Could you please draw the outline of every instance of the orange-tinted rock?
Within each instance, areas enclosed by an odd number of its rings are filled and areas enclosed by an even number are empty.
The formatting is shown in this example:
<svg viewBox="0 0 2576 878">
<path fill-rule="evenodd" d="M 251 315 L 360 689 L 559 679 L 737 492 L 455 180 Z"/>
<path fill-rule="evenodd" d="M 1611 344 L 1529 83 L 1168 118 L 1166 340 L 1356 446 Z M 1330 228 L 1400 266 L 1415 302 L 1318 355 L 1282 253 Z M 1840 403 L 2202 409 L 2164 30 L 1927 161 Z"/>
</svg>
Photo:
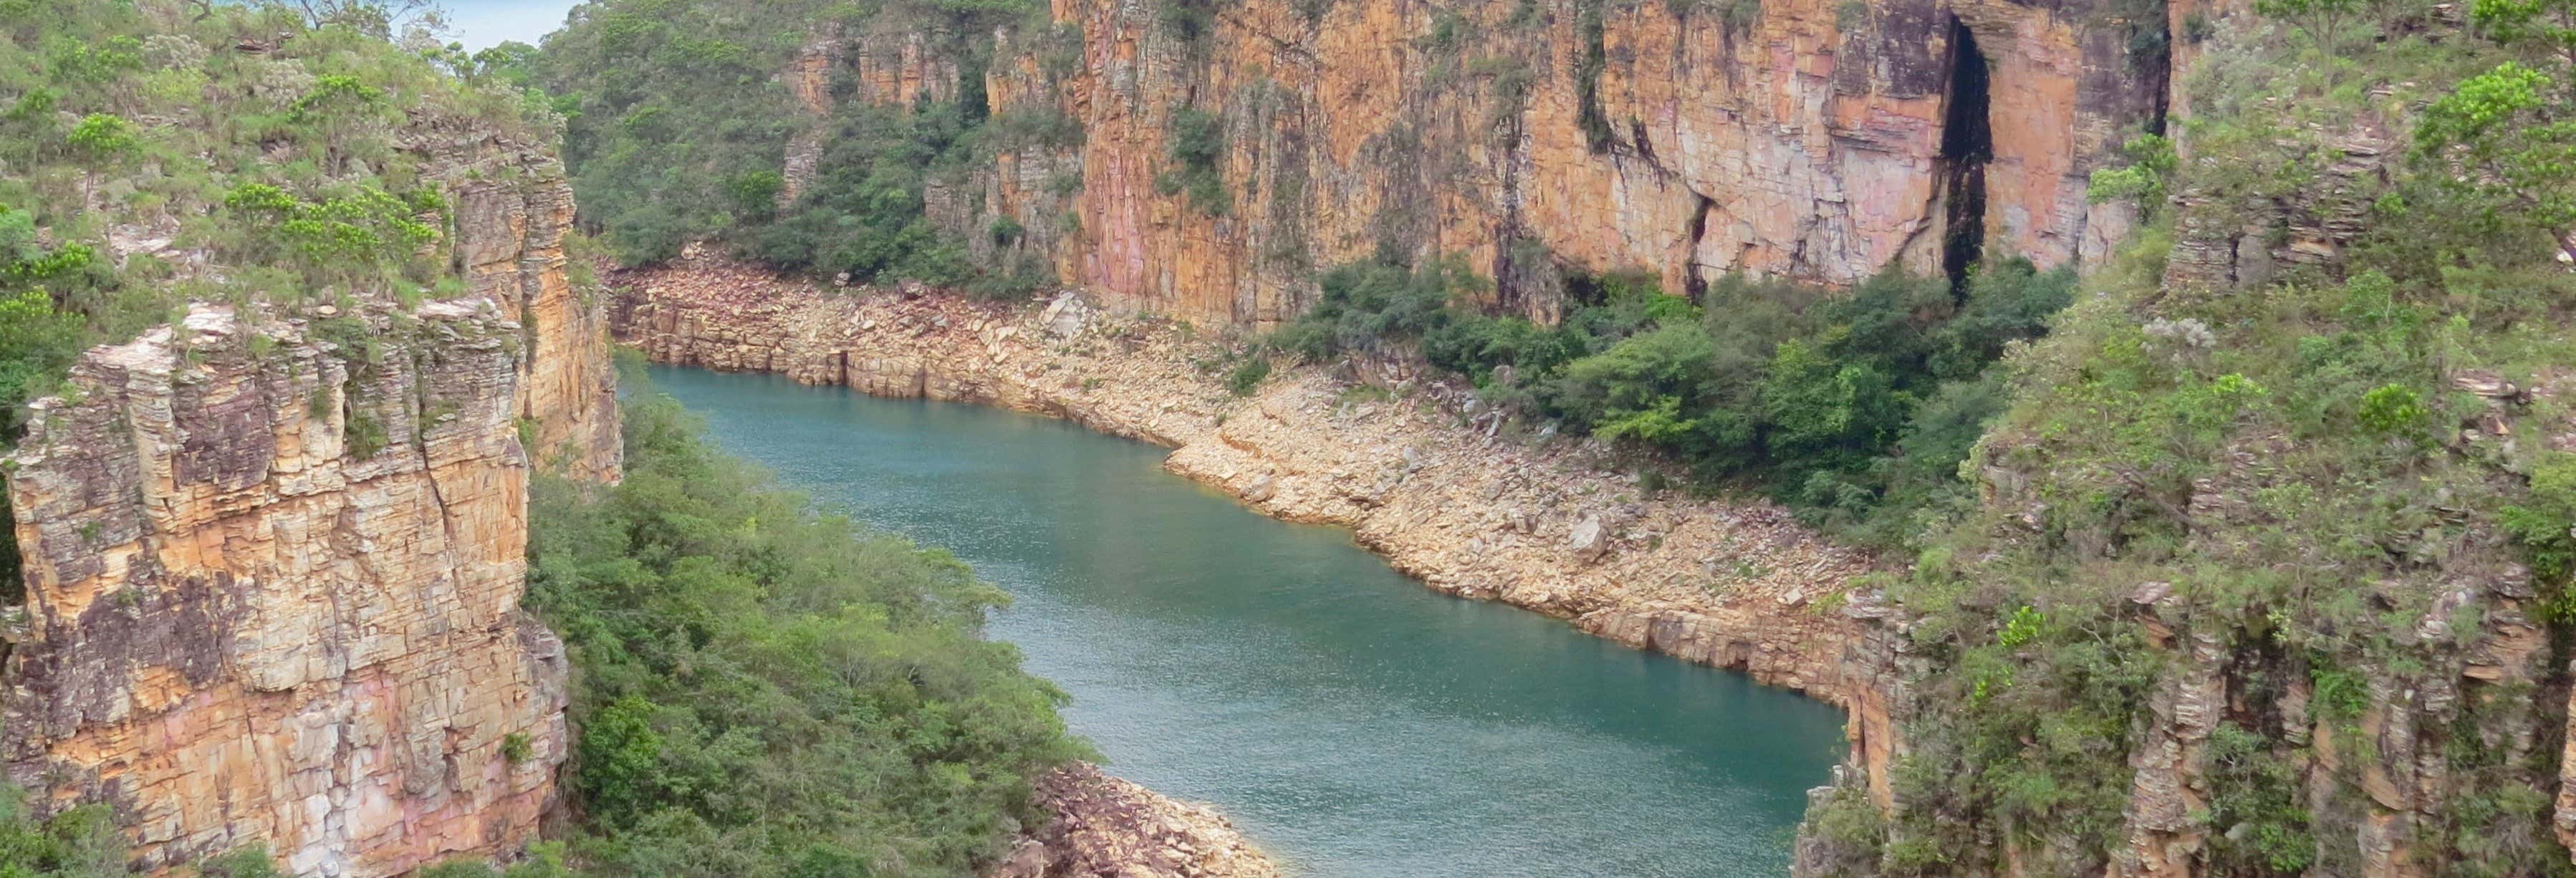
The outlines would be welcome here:
<svg viewBox="0 0 2576 878">
<path fill-rule="evenodd" d="M 488 299 L 428 303 L 410 315 L 373 314 L 363 329 L 341 314 L 334 338 L 367 337 L 376 356 L 339 348 L 307 321 L 269 322 L 207 306 L 130 344 L 92 350 L 73 371 L 73 396 L 39 401 L 9 483 L 28 587 L 27 634 L 7 655 L 6 719 L 0 749 L 10 780 L 37 790 L 40 806 L 104 800 L 130 821 L 137 867 L 156 872 L 253 843 L 265 843 L 296 874 L 392 876 L 459 854 L 498 855 L 531 838 L 566 751 L 566 660 L 555 636 L 522 613 L 528 462 L 518 440 L 519 332 Z"/>
<path fill-rule="evenodd" d="M 540 466 L 586 480 L 614 482 L 620 474 L 622 453 L 613 368 L 609 358 L 604 297 L 595 289 L 577 289 L 570 279 L 565 244 L 575 209 L 571 189 L 552 149 L 508 141 L 473 123 L 422 122 L 413 128 L 413 147 L 433 156 L 453 204 L 454 222 L 450 241 L 471 295 L 490 297 L 523 332 L 514 416 L 530 427 L 531 454 Z"/>
<path fill-rule="evenodd" d="M 2132 134 L 2156 123 L 2165 99 L 2165 57 L 2129 32 L 2165 22 L 2126 22 L 2109 0 L 2030 5 L 1992 0 L 1769 0 L 1747 18 L 1722 10 L 1748 4 L 1595 3 L 1476 0 L 1423 4 L 1262 0 L 1223 6 L 1201 46 L 1174 36 L 1151 3 L 1054 0 L 1054 20 L 1079 26 L 1078 63 L 1052 71 L 1038 59 L 1050 38 L 1005 30 L 984 84 L 993 112 L 1063 112 L 1082 126 L 1084 144 L 1049 155 L 1079 173 L 1080 192 L 1067 199 L 1028 186 L 1028 152 L 1008 151 L 951 229 L 980 232 L 988 214 L 1070 233 L 1028 243 L 1055 261 L 1061 277 L 1118 305 L 1211 324 L 1270 325 L 1311 303 L 1313 269 L 1392 249 L 1410 255 L 1457 254 L 1497 281 L 1496 304 L 1543 318 L 1562 308 L 1557 262 L 1595 270 L 1643 267 L 1680 293 L 1724 272 L 1749 271 L 1845 285 L 1891 265 L 1940 270 L 1945 216 L 1943 133 L 1964 28 L 1991 64 L 1993 158 L 1984 175 L 1986 252 L 2025 255 L 2046 266 L 2097 258 L 2129 228 L 2128 206 L 2086 204 L 2086 179 Z M 1198 210 L 1172 186 L 1171 118 L 1179 106 L 1222 114 L 1225 144 L 1218 165 L 1232 204 L 1218 216 Z M 862 93 L 879 102 L 908 102 L 923 88 L 937 94 L 941 68 L 916 61 L 906 42 L 876 49 L 861 69 Z"/>
</svg>

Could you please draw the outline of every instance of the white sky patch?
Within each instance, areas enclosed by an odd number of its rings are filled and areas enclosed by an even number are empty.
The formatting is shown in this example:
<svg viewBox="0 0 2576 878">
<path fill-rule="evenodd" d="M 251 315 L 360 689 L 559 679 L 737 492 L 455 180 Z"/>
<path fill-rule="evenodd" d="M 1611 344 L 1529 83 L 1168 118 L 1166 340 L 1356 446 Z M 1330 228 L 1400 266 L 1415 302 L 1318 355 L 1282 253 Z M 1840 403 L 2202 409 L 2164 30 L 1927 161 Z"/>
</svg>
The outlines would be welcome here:
<svg viewBox="0 0 2576 878">
<path fill-rule="evenodd" d="M 451 30 L 448 39 L 462 43 L 470 51 L 483 49 L 511 40 L 537 45 L 545 34 L 561 27 L 567 12 L 579 0 L 448 0 L 442 4 L 450 18 Z"/>
</svg>

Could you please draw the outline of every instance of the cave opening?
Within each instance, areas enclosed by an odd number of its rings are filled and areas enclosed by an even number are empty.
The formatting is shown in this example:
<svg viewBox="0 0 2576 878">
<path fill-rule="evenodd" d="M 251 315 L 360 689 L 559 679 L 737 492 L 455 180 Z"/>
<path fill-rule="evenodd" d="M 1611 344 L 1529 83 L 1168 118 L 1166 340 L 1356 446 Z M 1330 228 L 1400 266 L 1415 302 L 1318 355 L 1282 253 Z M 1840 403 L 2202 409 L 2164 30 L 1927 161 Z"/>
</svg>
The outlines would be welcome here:
<svg viewBox="0 0 2576 878">
<path fill-rule="evenodd" d="M 1990 67 L 1970 30 L 1955 14 L 1949 18 L 1951 73 L 1945 111 L 1940 156 L 1945 194 L 1945 233 L 1943 243 L 1943 268 L 1956 295 L 1965 295 L 1969 272 L 1982 257 L 1987 193 L 1985 173 L 1993 152 L 1990 118 Z"/>
</svg>

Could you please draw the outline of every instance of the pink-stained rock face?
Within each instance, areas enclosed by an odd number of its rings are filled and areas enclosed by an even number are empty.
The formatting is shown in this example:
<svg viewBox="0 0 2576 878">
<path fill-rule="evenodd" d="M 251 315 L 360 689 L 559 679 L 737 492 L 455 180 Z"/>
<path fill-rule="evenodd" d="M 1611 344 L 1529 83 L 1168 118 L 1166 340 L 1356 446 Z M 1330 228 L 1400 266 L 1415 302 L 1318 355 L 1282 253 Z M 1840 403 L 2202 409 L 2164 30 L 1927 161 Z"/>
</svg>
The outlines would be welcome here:
<svg viewBox="0 0 2576 878">
<path fill-rule="evenodd" d="M 2160 124 L 2168 74 L 2162 41 L 2133 39 L 2164 21 L 2131 21 L 2109 0 L 2027 4 L 1990 0 L 1771 0 L 1758 4 L 1596 3 L 1477 0 L 1426 4 L 1253 2 L 1226 5 L 1199 44 L 1177 37 L 1149 3 L 1055 0 L 1053 18 L 1078 41 L 1072 63 L 1046 61 L 1055 37 L 1005 31 L 984 85 L 993 113 L 1061 113 L 1085 132 L 1079 148 L 1008 150 L 974 197 L 937 199 L 932 213 L 952 229 L 973 233 L 999 215 L 1036 230 L 1022 246 L 1053 260 L 1060 278 L 1122 306 L 1215 325 L 1270 326 L 1312 304 L 1312 269 L 1386 252 L 1457 255 L 1497 282 L 1493 304 L 1546 319 L 1564 308 L 1557 269 L 1646 269 L 1677 294 L 1736 271 L 1847 285 L 1889 266 L 1940 272 L 1950 222 L 1973 223 L 1986 254 L 2026 256 L 2045 267 L 2097 259 L 2129 229 L 2129 207 L 2086 203 L 2089 173 L 2115 163 L 2126 138 Z M 1218 167 L 1231 205 L 1210 214 L 1173 186 L 1172 119 L 1185 106 L 1223 119 Z M 1944 133 L 1973 123 L 1985 127 L 1992 157 L 1974 184 L 1953 181 Z M 1987 66 L 1986 114 L 1952 120 L 1968 66 Z M 882 63 L 861 72 L 865 99 L 905 103 L 914 90 L 876 88 Z M 1079 178 L 1079 191 L 1032 184 L 1031 164 Z M 1952 210 L 1969 189 L 1983 194 L 1981 211 Z"/>
<path fill-rule="evenodd" d="M 7 700 L 0 763 L 45 806 L 103 800 L 130 820 L 138 867 L 158 871 L 259 842 L 297 874 L 390 876 L 461 854 L 499 854 L 531 838 L 566 751 L 566 660 L 555 636 L 521 613 L 529 464 L 516 425 L 519 331 L 489 299 L 432 302 L 411 313 L 268 321 L 206 306 L 129 344 L 92 350 L 74 370 L 71 395 L 39 402 L 9 483 L 28 587 L 24 636 L 6 654 Z"/>
</svg>

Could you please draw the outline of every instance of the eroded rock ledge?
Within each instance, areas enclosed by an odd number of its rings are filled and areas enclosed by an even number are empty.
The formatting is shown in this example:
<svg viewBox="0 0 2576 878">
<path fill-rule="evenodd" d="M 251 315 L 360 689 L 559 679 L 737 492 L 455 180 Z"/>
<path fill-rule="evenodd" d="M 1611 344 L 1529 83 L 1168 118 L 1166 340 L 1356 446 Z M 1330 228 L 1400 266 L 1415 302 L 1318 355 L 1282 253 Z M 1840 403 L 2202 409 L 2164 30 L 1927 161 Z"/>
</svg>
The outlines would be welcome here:
<svg viewBox="0 0 2576 878">
<path fill-rule="evenodd" d="M 1280 871 L 1264 854 L 1250 845 L 1226 818 L 1205 806 L 1174 800 L 1081 762 L 1040 778 L 1035 792 L 1057 817 L 1022 840 L 1005 859 L 987 871 L 987 878 L 1276 878 Z"/>
<path fill-rule="evenodd" d="M 1195 361 L 1209 350 L 1179 324 L 1109 318 L 1066 296 L 1043 310 L 981 305 L 938 295 L 843 294 L 705 257 L 618 275 L 617 334 L 660 363 L 780 373 L 803 383 L 844 385 L 871 394 L 974 402 L 1065 417 L 1097 430 L 1175 448 L 1166 465 L 1279 518 L 1344 526 L 1399 569 L 1448 594 L 1506 602 L 1567 619 L 1582 631 L 1700 663 L 1745 671 L 1764 683 L 1797 689 L 1851 710 L 1854 753 L 1876 781 L 1888 756 L 1886 656 L 1901 647 L 1885 628 L 1861 623 L 1881 610 L 1850 588 L 1870 559 L 1823 542 L 1769 503 L 1644 496 L 1633 476 L 1603 469 L 1597 447 L 1565 440 L 1530 442 L 1499 436 L 1499 419 L 1458 388 L 1387 366 L 1364 378 L 1403 392 L 1378 395 L 1312 367 L 1279 371 L 1250 398 L 1236 398 Z"/>
</svg>

